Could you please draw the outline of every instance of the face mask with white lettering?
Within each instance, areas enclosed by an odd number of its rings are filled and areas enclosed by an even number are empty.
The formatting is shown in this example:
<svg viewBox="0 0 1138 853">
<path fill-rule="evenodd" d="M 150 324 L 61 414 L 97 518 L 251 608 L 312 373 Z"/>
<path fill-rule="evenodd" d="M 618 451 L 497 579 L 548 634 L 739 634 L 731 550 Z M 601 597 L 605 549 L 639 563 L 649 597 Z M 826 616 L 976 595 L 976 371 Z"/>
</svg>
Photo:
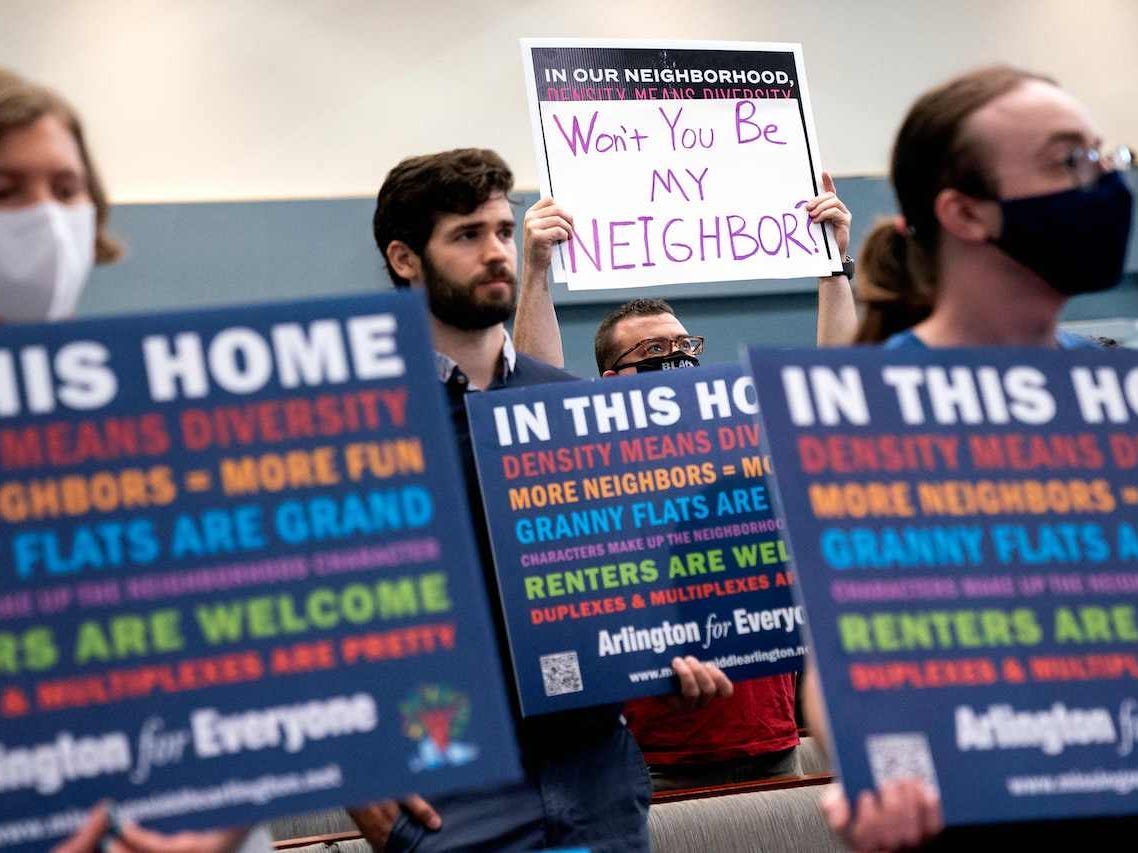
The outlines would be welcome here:
<svg viewBox="0 0 1138 853">
<path fill-rule="evenodd" d="M 700 364 L 697 358 L 680 353 L 669 356 L 662 356 L 642 360 L 626 366 L 635 367 L 638 373 L 698 367 Z"/>
<path fill-rule="evenodd" d="M 53 202 L 47 202 L 28 208 L 0 212 L 0 322 L 36 322 L 67 318 L 73 314 L 80 295 L 94 264 L 96 214 L 93 204 L 66 206 Z"/>
</svg>

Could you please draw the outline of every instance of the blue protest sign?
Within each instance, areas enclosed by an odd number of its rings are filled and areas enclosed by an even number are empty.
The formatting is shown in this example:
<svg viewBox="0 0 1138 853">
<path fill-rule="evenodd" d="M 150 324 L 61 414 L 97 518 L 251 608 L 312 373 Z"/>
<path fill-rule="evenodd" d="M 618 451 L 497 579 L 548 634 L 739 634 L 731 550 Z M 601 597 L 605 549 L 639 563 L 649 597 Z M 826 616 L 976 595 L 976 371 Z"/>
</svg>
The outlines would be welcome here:
<svg viewBox="0 0 1138 853">
<path fill-rule="evenodd" d="M 851 797 L 894 776 L 917 776 L 939 788 L 948 825 L 1138 813 L 1138 687 L 1138 414 L 1138 361 L 1132 353 L 1089 350 L 881 350 L 779 351 L 754 348 L 748 358 L 759 383 L 760 412 L 776 473 L 779 511 L 787 526 L 798 589 L 806 605 L 843 781 Z"/>
<path fill-rule="evenodd" d="M 551 385 L 467 396 L 479 474 L 523 712 L 530 715 L 670 692 L 675 686 L 670 660 L 685 654 L 716 662 L 734 681 L 801 669 L 800 611 L 793 604 L 778 525 L 771 512 L 758 444 L 753 385 L 737 366 L 729 365 Z"/>
<path fill-rule="evenodd" d="M 399 294 L 0 329 L 0 846 L 24 842 L 39 848 L 76 827 L 88 805 L 115 799 L 120 816 L 160 828 L 242 825 L 264 817 L 420 792 L 426 795 L 517 778 L 518 768 L 505 694 L 494 661 L 496 652 L 447 415 L 435 380 L 422 299 Z"/>
</svg>

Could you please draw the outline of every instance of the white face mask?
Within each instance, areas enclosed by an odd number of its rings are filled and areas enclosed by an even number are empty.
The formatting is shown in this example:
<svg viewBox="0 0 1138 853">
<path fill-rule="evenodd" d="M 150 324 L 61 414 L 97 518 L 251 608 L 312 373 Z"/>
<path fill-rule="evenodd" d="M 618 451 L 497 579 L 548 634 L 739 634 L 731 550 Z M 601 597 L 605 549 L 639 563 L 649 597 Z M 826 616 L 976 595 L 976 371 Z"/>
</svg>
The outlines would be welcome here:
<svg viewBox="0 0 1138 853">
<path fill-rule="evenodd" d="M 67 318 L 73 314 L 81 292 L 94 264 L 96 215 L 93 203 L 65 206 L 55 202 L 45 202 L 29 208 L 0 212 L 0 322 L 33 322 Z"/>
</svg>

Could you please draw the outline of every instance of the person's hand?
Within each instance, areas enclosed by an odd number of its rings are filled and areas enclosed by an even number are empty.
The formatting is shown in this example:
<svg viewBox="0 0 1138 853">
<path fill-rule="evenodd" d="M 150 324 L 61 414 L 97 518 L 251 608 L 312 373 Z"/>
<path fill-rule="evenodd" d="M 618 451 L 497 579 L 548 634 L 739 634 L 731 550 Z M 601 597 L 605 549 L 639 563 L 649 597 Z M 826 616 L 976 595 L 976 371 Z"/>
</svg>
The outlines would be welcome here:
<svg viewBox="0 0 1138 853">
<path fill-rule="evenodd" d="M 52 848 L 52 853 L 93 853 L 99 849 L 100 842 L 110 824 L 108 808 L 101 804 L 92 810 L 86 822 L 70 837 Z"/>
<path fill-rule="evenodd" d="M 187 831 L 169 835 L 148 830 L 136 825 L 125 823 L 121 828 L 118 838 L 108 847 L 110 853 L 231 853 L 239 847 L 247 834 L 245 828 L 222 830 L 200 831 Z"/>
<path fill-rule="evenodd" d="M 386 800 L 363 807 L 347 809 L 365 839 L 377 850 L 383 850 L 401 811 L 406 811 L 410 818 L 430 830 L 435 831 L 441 828 L 442 822 L 441 818 L 431 805 L 419 795 L 411 795 L 401 801 Z"/>
<path fill-rule="evenodd" d="M 554 244 L 570 239 L 573 225 L 572 217 L 556 204 L 552 198 L 542 198 L 527 211 L 524 218 L 523 233 L 523 273 L 528 276 L 540 274 L 543 279 L 551 264 Z"/>
<path fill-rule="evenodd" d="M 831 828 L 855 851 L 888 851 L 914 848 L 929 840 L 944 828 L 939 797 L 936 792 L 925 783 L 915 778 L 888 780 L 875 792 L 863 791 L 858 798 L 856 810 L 852 810 L 840 785 L 833 785 L 822 795 L 822 810 Z"/>
<path fill-rule="evenodd" d="M 845 259 L 849 245 L 852 216 L 849 210 L 836 194 L 836 189 L 831 174 L 823 171 L 822 178 L 824 192 L 807 203 L 806 210 L 813 223 L 820 224 L 830 222 L 833 227 L 839 255 Z"/>
<path fill-rule="evenodd" d="M 223 830 L 191 831 L 167 834 L 147 830 L 139 826 L 125 822 L 120 825 L 106 847 L 100 846 L 112 824 L 108 808 L 101 805 L 92 810 L 90 817 L 76 833 L 53 849 L 53 853 L 93 853 L 105 851 L 112 853 L 231 853 L 239 847 L 247 834 L 247 830 L 243 828 Z"/>
<path fill-rule="evenodd" d="M 692 656 L 674 658 L 671 665 L 673 670 L 679 679 L 679 694 L 671 696 L 674 707 L 685 710 L 703 707 L 716 698 L 727 698 L 733 695 L 733 686 L 729 678 L 714 664 L 702 662 Z"/>
</svg>

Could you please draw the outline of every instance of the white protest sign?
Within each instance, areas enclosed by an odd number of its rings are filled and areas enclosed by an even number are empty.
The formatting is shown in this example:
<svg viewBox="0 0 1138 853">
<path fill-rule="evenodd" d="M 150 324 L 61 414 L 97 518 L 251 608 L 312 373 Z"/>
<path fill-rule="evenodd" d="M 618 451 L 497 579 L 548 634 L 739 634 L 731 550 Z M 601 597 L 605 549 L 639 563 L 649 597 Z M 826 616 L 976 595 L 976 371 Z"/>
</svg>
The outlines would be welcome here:
<svg viewBox="0 0 1138 853">
<path fill-rule="evenodd" d="M 809 222 L 804 203 L 821 192 L 821 169 L 800 46 L 796 44 L 582 40 L 522 40 L 522 46 L 543 194 L 552 196 L 574 217 L 574 236 L 554 254 L 554 277 L 576 291 L 696 282 L 741 281 L 823 276 L 842 268 L 832 232 Z"/>
</svg>

